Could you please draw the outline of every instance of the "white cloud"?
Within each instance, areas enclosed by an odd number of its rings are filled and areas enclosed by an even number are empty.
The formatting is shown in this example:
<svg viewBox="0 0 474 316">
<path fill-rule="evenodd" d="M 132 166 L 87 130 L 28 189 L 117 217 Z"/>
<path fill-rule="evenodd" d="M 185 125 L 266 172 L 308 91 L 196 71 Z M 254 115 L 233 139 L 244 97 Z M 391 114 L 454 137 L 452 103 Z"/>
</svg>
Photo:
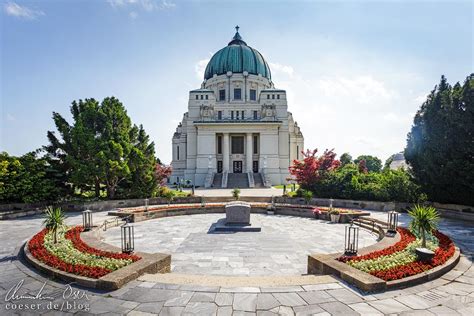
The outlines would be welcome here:
<svg viewBox="0 0 474 316">
<path fill-rule="evenodd" d="M 16 121 L 16 118 L 12 115 L 8 113 L 6 116 L 7 121 Z"/>
<path fill-rule="evenodd" d="M 138 17 L 138 13 L 134 11 L 133 11 L 129 13 L 130 18 L 133 20 L 137 18 Z"/>
<path fill-rule="evenodd" d="M 293 76 L 294 70 L 292 66 L 284 65 L 277 63 L 269 63 L 270 68 L 273 74 L 274 73 L 279 72 L 287 75 L 291 78 Z"/>
<path fill-rule="evenodd" d="M 106 0 L 112 7 L 119 8 L 128 8 L 126 7 L 140 9 L 150 12 L 156 10 L 168 10 L 176 8 L 176 4 L 170 1 L 164 0 L 160 1 L 152 0 Z"/>
<path fill-rule="evenodd" d="M 195 71 L 196 75 L 199 80 L 203 80 L 204 76 L 205 69 L 210 60 L 210 58 L 206 58 L 206 59 L 199 60 L 195 65 Z"/>
<path fill-rule="evenodd" d="M 323 64 L 306 65 L 303 70 L 294 65 L 285 67 L 285 63 L 275 63 L 282 67 L 275 67 L 271 63 L 272 77 L 276 87 L 287 90 L 288 110 L 292 112 L 305 137 L 305 147 L 312 149 L 317 148 L 321 151 L 327 148 L 335 148 L 337 154 L 348 152 L 355 157 L 362 154 L 370 154 L 378 156 L 382 160 L 404 148 L 413 117 L 412 115 L 418 106 L 413 104 L 413 94 L 406 95 L 406 83 L 413 75 L 412 70 L 406 73 L 402 70 L 394 71 L 385 71 L 390 66 L 382 67 L 368 67 L 364 69 L 351 69 L 352 62 L 347 61 L 348 67 L 343 64 L 325 69 Z M 340 66 L 345 71 L 338 71 Z"/>
<path fill-rule="evenodd" d="M 414 99 L 414 101 L 416 104 L 421 106 L 426 100 L 428 95 L 426 94 L 420 94 L 419 96 Z"/>
<path fill-rule="evenodd" d="M 4 12 L 8 15 L 20 18 L 31 20 L 36 19 L 37 17 L 45 15 L 44 11 L 39 10 L 31 9 L 25 6 L 21 6 L 18 4 L 14 2 L 9 2 L 5 4 L 4 5 Z"/>
<path fill-rule="evenodd" d="M 344 77 L 328 78 L 317 80 L 316 83 L 317 88 L 321 90 L 326 96 L 331 97 L 350 96 L 360 103 L 369 104 L 379 99 L 388 100 L 392 98 L 395 93 L 386 88 L 384 82 L 370 76 L 366 76 Z"/>
</svg>

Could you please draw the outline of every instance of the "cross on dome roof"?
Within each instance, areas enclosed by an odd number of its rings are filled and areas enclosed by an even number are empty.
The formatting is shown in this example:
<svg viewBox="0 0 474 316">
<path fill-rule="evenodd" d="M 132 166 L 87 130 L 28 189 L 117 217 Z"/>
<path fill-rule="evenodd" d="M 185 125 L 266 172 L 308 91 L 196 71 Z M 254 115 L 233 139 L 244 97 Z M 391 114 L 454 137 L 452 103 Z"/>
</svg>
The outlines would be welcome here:
<svg viewBox="0 0 474 316">
<path fill-rule="evenodd" d="M 228 46 L 233 45 L 243 45 L 247 46 L 246 42 L 244 41 L 243 40 L 238 31 L 241 28 L 238 26 L 239 25 L 235 26 L 236 32 L 231 42 L 229 42 Z"/>
</svg>

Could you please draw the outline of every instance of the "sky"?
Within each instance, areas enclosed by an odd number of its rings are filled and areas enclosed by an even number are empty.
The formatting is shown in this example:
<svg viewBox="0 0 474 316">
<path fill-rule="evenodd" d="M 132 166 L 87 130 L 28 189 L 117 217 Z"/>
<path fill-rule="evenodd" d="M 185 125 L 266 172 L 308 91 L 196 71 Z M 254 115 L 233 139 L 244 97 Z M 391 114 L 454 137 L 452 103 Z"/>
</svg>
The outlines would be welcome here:
<svg viewBox="0 0 474 316">
<path fill-rule="evenodd" d="M 142 125 L 155 143 L 157 156 L 165 163 L 171 162 L 171 139 L 177 125 L 186 111 L 189 91 L 200 87 L 205 67 L 212 54 L 227 45 L 235 33 L 234 26 L 240 25 L 239 32 L 248 45 L 260 51 L 270 65 L 274 87 L 287 90 L 288 108 L 302 129 L 306 148 L 334 149 L 339 155 L 348 151 L 354 158 L 362 154 L 376 155 L 383 160 L 404 149 L 414 114 L 444 74 L 452 85 L 474 71 L 473 44 L 474 1 L 196 1 L 154 0 L 76 0 L 9 1 L 1 0 L 0 24 L 0 150 L 15 155 L 21 155 L 47 144 L 46 131 L 55 129 L 52 119 L 53 110 L 71 120 L 69 109 L 72 100 L 115 96 L 123 102 L 133 123 Z"/>
</svg>

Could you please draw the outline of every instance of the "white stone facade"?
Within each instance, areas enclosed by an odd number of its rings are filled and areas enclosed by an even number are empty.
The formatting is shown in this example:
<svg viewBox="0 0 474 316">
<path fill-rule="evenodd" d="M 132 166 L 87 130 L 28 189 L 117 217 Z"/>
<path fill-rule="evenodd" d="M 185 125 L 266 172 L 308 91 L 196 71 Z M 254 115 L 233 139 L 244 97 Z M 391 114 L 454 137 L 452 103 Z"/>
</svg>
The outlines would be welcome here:
<svg viewBox="0 0 474 316">
<path fill-rule="evenodd" d="M 264 178 L 273 185 L 285 183 L 289 173 L 288 169 L 293 159 L 301 159 L 301 153 L 304 149 L 304 139 L 299 127 L 288 110 L 286 91 L 275 88 L 271 80 L 261 75 L 250 74 L 246 71 L 235 73 L 229 71 L 225 74 L 216 75 L 204 81 L 200 89 L 189 91 L 188 112 L 184 113 L 182 121 L 178 126 L 172 140 L 172 163 L 173 171 L 170 182 L 175 183 L 188 179 L 197 186 L 210 186 L 216 174 L 226 174 L 239 173 L 264 174 Z M 253 186 L 249 177 L 249 185 Z"/>
</svg>

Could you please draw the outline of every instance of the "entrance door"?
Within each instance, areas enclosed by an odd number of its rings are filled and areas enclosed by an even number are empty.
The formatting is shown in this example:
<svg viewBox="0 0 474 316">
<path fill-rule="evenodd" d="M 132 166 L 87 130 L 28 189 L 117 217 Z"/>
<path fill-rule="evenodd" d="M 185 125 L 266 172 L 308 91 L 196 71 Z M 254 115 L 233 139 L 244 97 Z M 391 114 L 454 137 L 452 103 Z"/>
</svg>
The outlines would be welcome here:
<svg viewBox="0 0 474 316">
<path fill-rule="evenodd" d="M 222 173 L 223 169 L 223 161 L 219 160 L 218 162 L 217 160 L 217 173 Z"/>
<path fill-rule="evenodd" d="M 253 161 L 253 173 L 258 173 L 259 171 L 259 164 L 258 159 L 257 161 Z"/>
<path fill-rule="evenodd" d="M 242 173 L 242 168 L 243 162 L 241 161 L 233 161 L 233 173 Z"/>
</svg>

